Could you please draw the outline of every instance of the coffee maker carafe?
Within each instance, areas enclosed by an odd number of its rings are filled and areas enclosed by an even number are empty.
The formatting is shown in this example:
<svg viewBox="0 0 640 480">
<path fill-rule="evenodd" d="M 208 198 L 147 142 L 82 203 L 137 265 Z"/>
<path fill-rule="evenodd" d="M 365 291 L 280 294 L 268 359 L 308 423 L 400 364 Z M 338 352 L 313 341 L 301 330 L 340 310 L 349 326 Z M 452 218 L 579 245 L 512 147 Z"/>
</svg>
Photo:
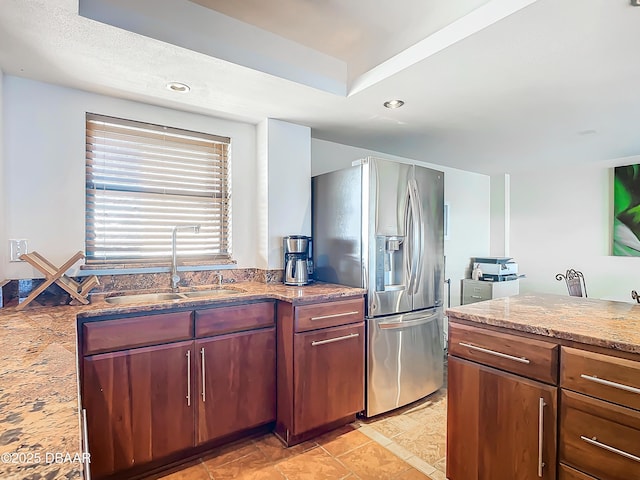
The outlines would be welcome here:
<svg viewBox="0 0 640 480">
<path fill-rule="evenodd" d="M 284 260 L 284 284 L 298 286 L 309 284 L 312 280 L 313 269 L 312 260 L 312 241 L 311 237 L 299 235 L 291 235 L 283 238 Z"/>
</svg>

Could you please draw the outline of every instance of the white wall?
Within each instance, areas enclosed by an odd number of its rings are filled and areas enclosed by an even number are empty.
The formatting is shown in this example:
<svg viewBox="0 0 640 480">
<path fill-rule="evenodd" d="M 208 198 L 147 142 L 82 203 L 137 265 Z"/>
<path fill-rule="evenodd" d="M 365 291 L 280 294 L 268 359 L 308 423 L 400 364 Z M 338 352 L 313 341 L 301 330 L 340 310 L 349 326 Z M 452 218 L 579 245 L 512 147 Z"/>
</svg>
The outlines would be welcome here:
<svg viewBox="0 0 640 480">
<path fill-rule="evenodd" d="M 258 204 L 257 209 L 260 213 L 259 244 L 259 268 L 283 269 L 282 237 L 288 235 L 311 235 L 311 128 L 273 119 L 266 119 L 257 126 L 258 145 Z"/>
<path fill-rule="evenodd" d="M 511 255 L 519 262 L 519 271 L 528 277 L 520 282 L 521 293 L 532 292 L 543 292 L 567 295 L 566 283 L 555 281 L 555 273 L 564 273 L 569 268 L 574 268 L 584 273 L 589 297 L 617 300 L 631 301 L 630 290 L 640 288 L 640 257 L 611 257 L 612 225 L 613 213 L 612 166 L 640 163 L 640 156 L 561 169 L 525 172 L 511 175 Z"/>
<path fill-rule="evenodd" d="M 160 124 L 231 137 L 233 169 L 232 191 L 233 197 L 232 213 L 234 229 L 232 233 L 233 258 L 237 260 L 239 268 L 256 267 L 258 254 L 254 243 L 257 235 L 256 131 L 255 126 L 108 97 L 11 76 L 5 76 L 2 88 L 2 124 L 4 136 L 4 186 L 2 196 L 7 208 L 7 215 L 2 219 L 0 233 L 0 270 L 6 278 L 28 278 L 39 275 L 26 263 L 7 263 L 8 238 L 28 238 L 29 250 L 36 250 L 56 264 L 60 264 L 76 252 L 84 249 L 85 161 L 85 111 Z"/>
<path fill-rule="evenodd" d="M 510 174 L 503 174 L 501 175 L 491 175 L 491 191 L 490 195 L 491 205 L 491 224 L 490 228 L 491 234 L 491 242 L 490 255 L 493 257 L 505 257 L 510 255 L 510 239 L 509 235 L 510 231 Z"/>
<path fill-rule="evenodd" d="M 408 159 L 373 151 L 320 140 L 312 139 L 311 170 L 312 176 L 350 166 L 352 161 L 371 155 L 376 157 L 405 162 L 415 163 L 445 172 L 445 201 L 450 203 L 450 238 L 444 242 L 446 261 L 446 277 L 451 279 L 451 306 L 460 305 L 460 282 L 465 276 L 471 257 L 489 255 L 490 247 L 490 176 L 449 168 L 417 159 Z"/>
<path fill-rule="evenodd" d="M 3 107 L 4 88 L 3 90 L 4 74 L 0 68 L 0 282 L 7 278 L 6 269 L 6 264 L 8 253 L 8 238 L 6 234 L 6 221 L 7 215 L 5 198 L 7 189 L 4 173 L 5 167 L 5 158 L 3 136 L 3 126 L 4 122 Z"/>
</svg>

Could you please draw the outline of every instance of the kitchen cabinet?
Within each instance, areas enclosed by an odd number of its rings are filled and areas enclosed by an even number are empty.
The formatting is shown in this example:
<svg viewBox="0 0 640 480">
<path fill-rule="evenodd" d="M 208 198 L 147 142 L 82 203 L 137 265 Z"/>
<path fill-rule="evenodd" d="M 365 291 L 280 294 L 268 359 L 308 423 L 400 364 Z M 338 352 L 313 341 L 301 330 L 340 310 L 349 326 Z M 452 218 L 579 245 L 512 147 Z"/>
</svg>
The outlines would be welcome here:
<svg viewBox="0 0 640 480">
<path fill-rule="evenodd" d="M 560 463 L 602 480 L 620 480 L 640 477 L 640 362 L 563 346 L 561 360 L 561 385 L 562 389 L 559 448 Z"/>
<path fill-rule="evenodd" d="M 202 444 L 215 439 L 271 422 L 275 420 L 276 383 L 275 374 L 276 351 L 275 344 L 275 327 L 265 329 L 231 334 L 218 337 L 196 340 L 196 349 L 200 366 L 198 370 L 198 416 L 197 443 Z"/>
<path fill-rule="evenodd" d="M 144 471 L 145 464 L 154 467 L 192 454 L 195 448 L 218 444 L 243 432 L 275 421 L 276 379 L 275 363 L 276 359 L 274 301 L 238 305 L 91 321 L 82 325 L 81 343 L 83 356 L 81 377 L 82 403 L 86 413 L 92 478 L 101 478 L 123 475 L 126 470 Z"/>
<path fill-rule="evenodd" d="M 94 478 L 100 478 L 108 474 L 134 467 L 188 448 L 193 445 L 193 412 L 188 400 L 189 393 L 190 357 L 192 353 L 192 342 L 189 341 L 90 356 L 84 358 L 83 404 L 87 412 L 88 441 L 91 454 L 91 470 Z"/>
<path fill-rule="evenodd" d="M 458 324 L 454 321 L 450 325 L 448 373 L 447 453 L 447 476 L 450 480 L 529 479 L 556 479 L 557 385 L 558 346 L 552 343 L 525 338 Z"/>
<path fill-rule="evenodd" d="M 364 299 L 360 297 L 350 299 L 306 305 L 296 306 L 282 302 L 278 303 L 277 312 L 279 329 L 277 336 L 277 409 L 276 434 L 289 446 L 294 445 L 324 431 L 355 420 L 355 414 L 364 409 Z"/>
<path fill-rule="evenodd" d="M 519 293 L 519 279 L 499 282 L 495 282 L 467 279 L 462 279 L 462 299 L 461 304 L 464 305 L 487 300 L 515 295 Z"/>
</svg>

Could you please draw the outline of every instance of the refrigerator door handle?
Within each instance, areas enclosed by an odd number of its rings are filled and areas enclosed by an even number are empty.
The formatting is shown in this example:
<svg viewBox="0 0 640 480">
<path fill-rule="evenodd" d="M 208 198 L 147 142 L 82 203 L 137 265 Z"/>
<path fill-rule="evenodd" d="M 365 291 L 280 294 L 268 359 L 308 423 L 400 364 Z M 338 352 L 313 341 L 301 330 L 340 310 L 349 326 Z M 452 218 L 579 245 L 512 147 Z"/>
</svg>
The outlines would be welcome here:
<svg viewBox="0 0 640 480">
<path fill-rule="evenodd" d="M 417 238 L 417 245 L 413 245 L 413 249 L 416 257 L 417 265 L 416 269 L 413 274 L 414 276 L 414 293 L 418 292 L 423 265 L 424 255 L 424 217 L 421 202 L 419 201 L 420 197 L 420 194 L 416 180 L 412 179 L 411 181 L 414 194 L 412 195 L 414 202 L 414 210 L 415 234 L 414 238 Z"/>
<path fill-rule="evenodd" d="M 422 325 L 433 321 L 433 320 L 438 318 L 439 313 L 437 312 L 433 314 L 426 317 L 414 320 L 407 321 L 401 322 L 382 322 L 378 324 L 379 328 L 385 330 L 394 330 L 412 327 Z"/>
<path fill-rule="evenodd" d="M 406 238 L 405 245 L 405 253 L 404 258 L 406 271 L 408 275 L 407 283 L 407 292 L 411 294 L 414 277 L 413 260 L 414 262 L 415 255 L 413 247 L 413 243 L 410 238 L 410 226 L 413 222 L 413 206 L 411 185 L 408 182 L 407 186 L 405 202 L 404 223 L 404 230 Z"/>
<path fill-rule="evenodd" d="M 419 208 L 416 206 L 418 202 L 414 188 L 415 179 L 411 179 L 408 184 L 408 196 L 409 214 L 411 222 L 411 235 L 407 235 L 410 246 L 410 251 L 408 252 L 411 258 L 410 276 L 409 281 L 408 290 L 409 296 L 417 292 L 418 264 L 421 257 L 419 235 L 420 235 L 419 222 Z"/>
</svg>

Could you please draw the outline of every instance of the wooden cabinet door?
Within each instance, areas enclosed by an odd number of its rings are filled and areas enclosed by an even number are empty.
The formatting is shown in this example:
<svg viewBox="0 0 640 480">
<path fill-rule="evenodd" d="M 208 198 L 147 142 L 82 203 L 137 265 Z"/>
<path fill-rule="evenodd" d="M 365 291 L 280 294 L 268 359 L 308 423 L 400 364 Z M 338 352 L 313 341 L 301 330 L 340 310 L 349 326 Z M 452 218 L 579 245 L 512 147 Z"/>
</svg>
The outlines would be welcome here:
<svg viewBox="0 0 640 480">
<path fill-rule="evenodd" d="M 274 421 L 276 416 L 276 350 L 275 327 L 197 340 L 195 342 L 198 359 L 198 397 L 194 400 L 198 402 L 197 440 L 198 445 L 217 438 Z"/>
<path fill-rule="evenodd" d="M 294 339 L 294 399 L 293 434 L 297 435 L 363 410 L 364 406 L 364 322 L 355 324 L 295 334 Z"/>
<path fill-rule="evenodd" d="M 188 398 L 191 387 L 188 382 L 191 375 L 189 369 L 193 363 L 193 341 L 182 342 L 84 357 L 83 405 L 87 413 L 87 425 L 92 477 L 97 478 L 154 460 L 193 446 L 194 442 L 194 413 Z M 191 402 L 195 401 L 191 394 Z"/>
<path fill-rule="evenodd" d="M 556 479 L 556 422 L 557 388 L 478 364 L 449 356 L 448 373 L 447 477 L 451 480 L 523 480 Z M 538 475 L 540 454 L 543 463 L 542 478 Z"/>
</svg>

